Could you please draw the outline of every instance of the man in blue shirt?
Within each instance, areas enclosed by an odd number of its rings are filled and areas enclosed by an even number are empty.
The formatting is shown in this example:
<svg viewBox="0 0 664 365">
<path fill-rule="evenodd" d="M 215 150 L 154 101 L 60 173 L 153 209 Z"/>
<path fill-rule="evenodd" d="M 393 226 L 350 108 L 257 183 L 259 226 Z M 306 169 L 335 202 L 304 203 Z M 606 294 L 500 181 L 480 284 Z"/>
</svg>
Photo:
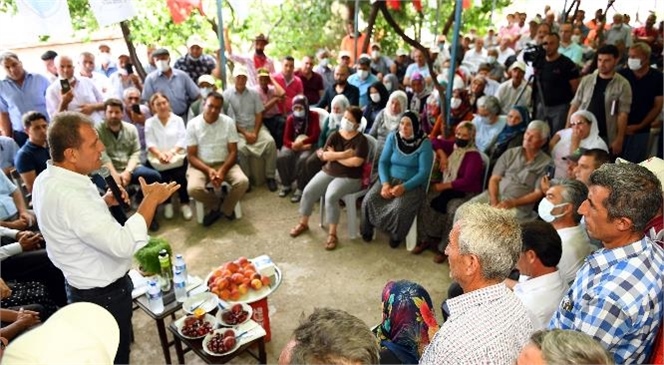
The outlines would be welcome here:
<svg viewBox="0 0 664 365">
<path fill-rule="evenodd" d="M 154 93 L 160 92 L 166 95 L 170 102 L 173 113 L 186 120 L 188 109 L 191 103 L 200 97 L 200 92 L 198 87 L 194 81 L 183 71 L 170 67 L 170 55 L 168 50 L 162 48 L 153 52 L 152 56 L 155 61 L 157 70 L 151 73 L 146 77 L 142 94 L 142 99 L 147 102 Z"/>
<path fill-rule="evenodd" d="M 358 72 L 348 77 L 348 83 L 358 88 L 360 93 L 360 107 L 362 108 L 368 104 L 368 91 L 370 86 L 375 82 L 379 81 L 377 77 L 371 73 L 371 58 L 364 54 L 360 56 L 358 63 Z"/>
<path fill-rule="evenodd" d="M 46 169 L 46 163 L 50 158 L 50 154 L 47 145 L 47 130 L 48 126 L 45 115 L 37 112 L 29 112 L 24 115 L 23 120 L 24 126 L 29 138 L 29 139 L 19 150 L 15 158 L 15 166 L 25 184 L 27 189 L 31 192 L 34 181 L 37 175 Z"/>
<path fill-rule="evenodd" d="M 645 167 L 633 164 L 605 164 L 590 175 L 588 197 L 577 210 L 585 219 L 586 228 L 590 237 L 601 240 L 603 247 L 587 257 L 568 293 L 563 298 L 548 327 L 574 330 L 586 333 L 598 340 L 614 357 L 616 364 L 646 363 L 649 358 L 658 329 L 662 324 L 664 265 L 664 250 L 643 234 L 644 230 L 649 221 L 655 217 L 663 203 L 662 186 L 657 177 Z"/>
<path fill-rule="evenodd" d="M 17 55 L 11 52 L 5 52 L 0 55 L 0 61 L 6 72 L 7 76 L 4 80 L 0 80 L 0 134 L 11 137 L 21 146 L 27 141 L 28 137 L 24 130 L 22 120 L 22 115 L 29 111 L 37 111 L 47 116 L 45 94 L 50 82 L 43 76 L 39 74 L 28 73 L 23 68 L 23 66 Z"/>
<path fill-rule="evenodd" d="M 0 135 L 0 168 L 7 176 L 14 166 L 14 158 L 19 149 L 19 147 L 15 141 L 10 137 Z"/>
</svg>

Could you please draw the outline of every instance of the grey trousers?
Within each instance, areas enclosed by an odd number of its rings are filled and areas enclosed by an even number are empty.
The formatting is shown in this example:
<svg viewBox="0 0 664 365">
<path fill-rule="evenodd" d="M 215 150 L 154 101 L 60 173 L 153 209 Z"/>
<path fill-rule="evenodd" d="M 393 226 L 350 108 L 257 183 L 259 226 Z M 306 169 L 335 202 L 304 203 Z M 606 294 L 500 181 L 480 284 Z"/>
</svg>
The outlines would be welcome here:
<svg viewBox="0 0 664 365">
<path fill-rule="evenodd" d="M 302 199 L 300 203 L 299 212 L 302 216 L 311 216 L 314 204 L 324 195 L 325 199 L 325 216 L 327 224 L 338 224 L 340 215 L 339 200 L 345 195 L 359 191 L 361 187 L 361 179 L 354 179 L 329 176 L 325 171 L 319 171 L 306 186 L 303 192 Z"/>
<path fill-rule="evenodd" d="M 569 104 L 564 104 L 544 107 L 542 103 L 540 102 L 537 107 L 537 114 L 536 119 L 542 120 L 547 122 L 551 128 L 550 135 L 553 136 L 556 132 L 565 128 L 569 109 Z"/>
<path fill-rule="evenodd" d="M 276 172 L 276 163 L 277 153 L 275 141 L 267 129 L 263 125 L 259 130 L 257 141 L 253 144 L 247 144 L 246 140 L 243 135 L 239 135 L 240 140 L 238 144 L 238 163 L 247 177 L 250 171 L 248 159 L 251 157 L 264 159 L 265 165 L 265 176 L 269 179 L 274 179 Z"/>
<path fill-rule="evenodd" d="M 307 158 L 313 153 L 313 150 L 299 151 L 294 151 L 286 147 L 282 147 L 278 154 L 276 163 L 282 185 L 286 187 L 290 188 L 292 184 L 300 175 Z"/>
</svg>

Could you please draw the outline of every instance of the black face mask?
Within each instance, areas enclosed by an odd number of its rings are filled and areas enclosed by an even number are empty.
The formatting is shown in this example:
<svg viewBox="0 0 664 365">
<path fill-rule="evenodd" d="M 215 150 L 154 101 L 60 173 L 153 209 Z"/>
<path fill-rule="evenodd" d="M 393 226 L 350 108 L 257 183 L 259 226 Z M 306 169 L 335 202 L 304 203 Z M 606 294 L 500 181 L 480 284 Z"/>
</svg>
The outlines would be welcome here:
<svg viewBox="0 0 664 365">
<path fill-rule="evenodd" d="M 455 138 L 455 143 L 457 147 L 464 148 L 468 146 L 470 142 L 471 141 L 463 139 Z"/>
</svg>

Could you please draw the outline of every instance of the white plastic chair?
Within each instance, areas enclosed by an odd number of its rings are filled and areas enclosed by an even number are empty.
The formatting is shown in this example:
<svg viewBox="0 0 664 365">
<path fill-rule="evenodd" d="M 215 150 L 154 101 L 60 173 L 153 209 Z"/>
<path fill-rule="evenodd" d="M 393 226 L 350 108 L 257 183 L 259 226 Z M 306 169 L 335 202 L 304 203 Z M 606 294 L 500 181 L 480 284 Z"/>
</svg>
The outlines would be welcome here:
<svg viewBox="0 0 664 365">
<path fill-rule="evenodd" d="M 406 247 L 407 251 L 412 251 L 415 247 L 417 243 L 417 213 L 413 220 L 413 222 L 405 239 L 406 243 Z M 425 191 L 425 197 L 427 193 L 428 195 L 428 190 L 430 186 L 431 178 L 435 164 L 435 150 L 433 153 L 433 158 L 430 170 L 430 174 L 429 174 Z"/>
<path fill-rule="evenodd" d="M 346 207 L 348 222 L 348 234 L 351 240 L 357 238 L 358 234 L 358 230 L 359 223 L 356 204 L 357 200 L 365 195 L 371 187 L 373 181 L 374 175 L 373 169 L 372 169 L 369 186 L 358 191 L 357 192 L 345 195 L 342 199 L 344 202 Z M 378 144 L 374 137 L 365 134 L 369 144 L 369 150 L 368 159 L 365 163 L 370 163 L 373 167 L 376 155 Z M 325 202 L 325 197 L 321 195 L 320 204 L 320 226 L 324 228 Z"/>
<path fill-rule="evenodd" d="M 319 123 L 321 132 L 324 126 L 325 122 L 329 115 L 328 111 L 322 108 L 316 107 L 310 107 L 310 111 L 314 111 L 318 113 L 319 117 Z"/>
<path fill-rule="evenodd" d="M 195 204 L 196 216 L 198 224 L 202 224 L 205 213 L 204 205 L 202 202 L 194 200 Z M 241 206 L 239 201 L 234 208 L 234 212 L 237 220 L 242 217 L 242 211 Z M 222 189 L 219 189 L 217 193 L 218 197 L 221 193 L 223 188 L 229 190 L 232 188 L 230 184 L 226 182 L 222 182 Z M 212 184 L 207 184 L 205 188 L 213 190 Z"/>
</svg>

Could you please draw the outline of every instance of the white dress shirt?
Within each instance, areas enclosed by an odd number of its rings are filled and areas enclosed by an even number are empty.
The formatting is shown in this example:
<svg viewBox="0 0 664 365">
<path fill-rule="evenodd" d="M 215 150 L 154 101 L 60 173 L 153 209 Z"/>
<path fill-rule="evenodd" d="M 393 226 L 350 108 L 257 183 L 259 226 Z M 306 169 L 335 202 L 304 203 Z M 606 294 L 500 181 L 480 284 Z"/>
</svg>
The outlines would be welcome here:
<svg viewBox="0 0 664 365">
<path fill-rule="evenodd" d="M 514 293 L 519 298 L 526 308 L 533 324 L 533 330 L 545 329 L 551 319 L 559 304 L 569 287 L 567 283 L 562 278 L 559 271 L 532 278 L 521 275 L 518 282 L 514 287 Z"/>
<path fill-rule="evenodd" d="M 22 253 L 22 247 L 19 242 L 14 242 L 0 247 L 0 262 L 12 256 Z M 19 231 L 20 230 L 11 229 L 6 227 L 0 226 L 0 237 L 15 238 Z"/>
<path fill-rule="evenodd" d="M 475 46 L 469 50 L 464 53 L 463 64 L 467 64 L 473 74 L 477 72 L 480 64 L 487 62 L 487 50 L 483 48 L 480 52 L 476 52 Z"/>
<path fill-rule="evenodd" d="M 156 115 L 150 118 L 145 121 L 145 134 L 146 148 L 155 147 L 161 151 L 167 151 L 176 148 L 186 148 L 186 141 L 185 143 L 186 131 L 183 119 L 172 112 L 165 126 Z"/>
<path fill-rule="evenodd" d="M 187 146 L 198 146 L 198 156 L 206 165 L 214 165 L 225 161 L 228 155 L 228 143 L 239 143 L 239 138 L 235 124 L 231 118 L 221 113 L 218 118 L 214 123 L 210 124 L 206 122 L 202 114 L 188 122 L 186 130 L 186 142 Z"/>
<path fill-rule="evenodd" d="M 85 104 L 97 104 L 103 102 L 103 97 L 101 93 L 90 79 L 86 78 L 77 77 L 73 87 L 74 97 L 66 109 L 70 111 L 80 111 L 80 107 Z M 62 99 L 61 88 L 61 83 L 58 81 L 51 84 L 46 91 L 46 103 L 47 111 L 51 120 L 57 112 Z M 97 126 L 103 121 L 104 115 L 102 111 L 95 111 L 90 116 Z"/>
<path fill-rule="evenodd" d="M 562 242 L 562 255 L 558 267 L 559 271 L 565 282 L 570 283 L 574 281 L 577 272 L 583 264 L 585 259 L 594 249 L 591 245 L 588 235 L 582 225 L 578 225 L 574 227 L 564 228 L 557 230 Z"/>
<path fill-rule="evenodd" d="M 450 317 L 440 328 L 426 348 L 419 364 L 484 364 L 488 363 L 505 364 L 514 364 L 522 347 L 529 341 L 529 337 L 533 330 L 532 324 L 525 307 L 514 294 L 504 284 L 500 283 L 464 294 L 447 301 L 450 313 Z"/>
<path fill-rule="evenodd" d="M 134 253 L 148 243 L 147 225 L 145 220 L 138 212 L 130 217 L 122 227 L 111 215 L 108 207 L 89 177 L 54 165 L 48 161 L 46 170 L 39 174 L 35 182 L 33 192 L 33 204 L 42 235 L 48 243 L 46 249 L 49 257 L 56 267 L 61 269 L 69 285 L 79 289 L 105 287 L 125 275 L 131 267 Z"/>
</svg>

